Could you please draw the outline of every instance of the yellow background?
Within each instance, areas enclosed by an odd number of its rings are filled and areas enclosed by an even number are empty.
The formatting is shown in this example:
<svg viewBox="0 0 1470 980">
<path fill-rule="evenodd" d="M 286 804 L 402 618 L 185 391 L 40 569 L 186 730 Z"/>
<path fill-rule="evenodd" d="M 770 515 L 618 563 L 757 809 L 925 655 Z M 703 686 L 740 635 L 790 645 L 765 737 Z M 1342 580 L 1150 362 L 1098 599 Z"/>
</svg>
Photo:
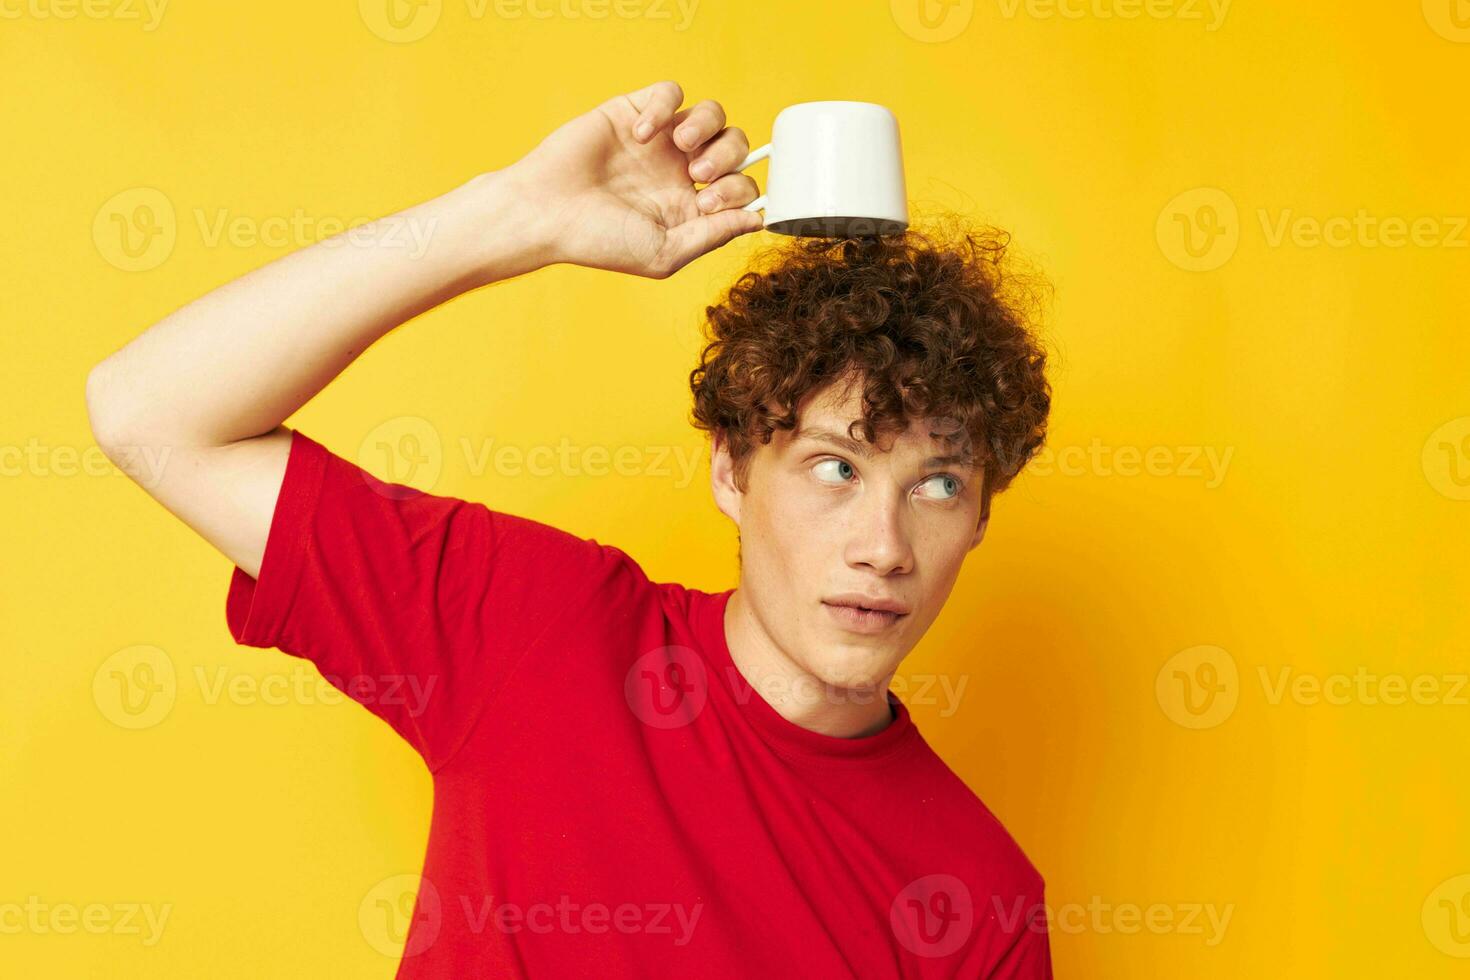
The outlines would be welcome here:
<svg viewBox="0 0 1470 980">
<path fill-rule="evenodd" d="M 117 928 L 0 931 L 0 975 L 49 977 L 392 976 L 392 948 L 358 914 L 420 867 L 432 796 L 428 772 L 386 726 L 352 703 L 323 704 L 310 667 L 276 652 L 234 647 L 223 619 L 230 565 L 95 455 L 85 415 L 83 381 L 92 364 L 189 299 L 314 239 L 311 230 L 251 244 L 292 216 L 352 222 L 405 207 L 516 158 L 553 127 L 614 94 L 673 77 L 693 99 L 716 97 L 759 146 L 783 105 L 832 98 L 882 102 L 900 118 L 914 215 L 951 208 L 1003 226 L 1056 283 L 1046 334 L 1055 351 L 1052 454 L 997 501 L 991 531 L 905 672 L 967 684 L 957 704 L 932 696 L 913 710 L 929 740 L 1009 827 L 1046 877 L 1059 977 L 1454 977 L 1470 972 L 1470 799 L 1465 608 L 1470 415 L 1466 242 L 1470 12 L 1462 0 L 1383 4 L 1233 2 L 1221 17 L 1201 0 L 958 3 L 919 14 L 916 0 L 825 3 L 629 0 L 620 8 L 579 0 L 477 9 L 463 0 L 400 6 L 394 28 L 382 0 L 237 4 L 176 1 L 153 26 L 141 2 L 8 0 L 1 25 L 5 290 L 1 601 L 7 676 L 0 688 L 0 905 L 170 907 L 159 942 Z M 624 547 L 655 577 L 715 590 L 734 584 L 734 533 L 709 499 L 704 455 L 692 483 L 653 465 L 633 476 L 531 475 L 470 464 L 462 445 L 653 447 L 703 453 L 685 418 L 701 313 L 766 236 L 751 236 L 660 283 L 562 266 L 467 296 L 393 333 L 292 421 L 385 477 L 406 477 L 369 435 L 437 434 L 435 491 L 476 499 Z M 1360 229 L 1314 245 L 1310 225 L 1359 215 L 1422 223 L 1419 242 L 1390 247 Z M 135 729 L 112 684 L 147 663 L 164 702 Z M 165 231 L 154 254 L 121 252 L 118 218 Z M 1388 675 L 1439 687 L 1416 703 L 1382 704 Z M 1342 703 L 1277 689 L 1282 676 L 1326 683 Z M 1185 915 L 1194 905 L 1231 915 L 1222 936 Z M 1123 463 L 1154 450 L 1151 473 Z M 221 215 L 243 232 L 212 238 Z M 1206 452 L 1229 463 L 1211 480 Z"/>
</svg>

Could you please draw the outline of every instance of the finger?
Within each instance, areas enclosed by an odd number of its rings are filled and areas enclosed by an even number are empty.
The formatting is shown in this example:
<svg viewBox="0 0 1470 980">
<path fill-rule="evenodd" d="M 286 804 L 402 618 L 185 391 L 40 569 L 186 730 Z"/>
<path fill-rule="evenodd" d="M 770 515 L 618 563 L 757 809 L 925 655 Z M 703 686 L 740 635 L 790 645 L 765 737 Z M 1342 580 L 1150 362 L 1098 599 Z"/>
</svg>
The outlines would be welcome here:
<svg viewBox="0 0 1470 980">
<path fill-rule="evenodd" d="M 674 116 L 675 127 L 673 131 L 673 138 L 676 146 L 687 152 L 694 152 L 707 141 L 721 132 L 725 128 L 726 117 L 722 105 L 712 100 L 704 100 Z"/>
<path fill-rule="evenodd" d="M 742 173 L 724 175 L 698 192 L 696 201 L 700 211 L 707 214 L 734 207 L 742 207 L 759 197 L 758 187 L 753 178 Z"/>
<path fill-rule="evenodd" d="M 666 246 L 670 256 L 671 268 L 676 270 L 696 258 L 740 236 L 763 228 L 763 216 L 758 212 L 749 212 L 736 208 L 698 217 L 685 222 L 669 230 Z"/>
<path fill-rule="evenodd" d="M 749 151 L 749 140 L 741 129 L 733 127 L 724 130 L 702 147 L 691 163 L 689 170 L 692 180 L 710 182 L 721 175 L 733 172 L 740 162 L 744 160 Z"/>
<path fill-rule="evenodd" d="M 645 143 L 669 123 L 683 101 L 684 95 L 680 86 L 674 81 L 660 81 L 627 96 L 640 114 L 634 125 L 633 134 L 636 141 Z"/>
</svg>

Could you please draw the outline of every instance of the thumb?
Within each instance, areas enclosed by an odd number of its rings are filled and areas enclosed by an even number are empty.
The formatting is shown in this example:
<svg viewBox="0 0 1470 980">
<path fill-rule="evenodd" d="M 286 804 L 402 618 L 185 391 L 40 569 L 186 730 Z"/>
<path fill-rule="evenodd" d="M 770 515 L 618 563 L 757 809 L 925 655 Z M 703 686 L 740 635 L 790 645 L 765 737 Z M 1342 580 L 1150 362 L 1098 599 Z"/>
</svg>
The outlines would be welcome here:
<svg viewBox="0 0 1470 980">
<path fill-rule="evenodd" d="M 741 208 L 729 208 L 707 215 L 697 216 L 669 230 L 667 246 L 678 268 L 698 257 L 731 241 L 735 238 L 763 228 L 764 218 L 759 211 L 746 211 Z"/>
</svg>

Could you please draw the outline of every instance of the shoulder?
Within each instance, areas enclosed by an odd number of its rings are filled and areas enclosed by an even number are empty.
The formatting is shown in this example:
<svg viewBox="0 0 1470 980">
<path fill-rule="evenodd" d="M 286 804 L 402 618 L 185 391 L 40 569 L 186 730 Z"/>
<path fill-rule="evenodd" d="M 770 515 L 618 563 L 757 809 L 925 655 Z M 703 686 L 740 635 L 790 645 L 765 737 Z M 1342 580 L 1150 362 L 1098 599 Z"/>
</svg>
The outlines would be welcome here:
<svg viewBox="0 0 1470 980">
<path fill-rule="evenodd" d="M 922 751 L 921 776 L 924 786 L 915 803 L 917 821 L 925 830 L 953 843 L 955 863 L 970 872 L 966 877 L 983 883 L 985 892 L 1003 897 L 1020 897 L 1040 901 L 1045 882 L 1042 874 L 1011 832 L 985 802 L 944 761 L 920 736 Z"/>
<path fill-rule="evenodd" d="M 894 906 L 893 925 L 906 947 L 929 957 L 953 957 L 962 974 L 1014 978 L 1050 977 L 1044 878 L 1020 844 L 992 810 L 925 743 L 925 758 L 914 766 L 920 780 L 913 809 L 918 827 L 914 840 L 936 842 L 916 856 L 921 864 L 908 868 L 912 875 Z M 946 931 L 925 916 L 938 915 L 940 909 L 956 928 Z"/>
<path fill-rule="evenodd" d="M 556 607 L 555 624 L 561 636 L 600 637 L 604 645 L 630 647 L 669 642 L 661 637 L 690 635 L 693 620 L 701 614 L 704 594 L 675 582 L 655 581 L 628 551 L 571 527 L 558 527 L 533 518 L 492 510 L 475 503 L 484 531 L 487 552 L 494 569 L 496 595 L 524 596 L 524 606 L 545 609 L 548 605 Z M 537 595 L 557 597 L 554 603 L 534 602 Z"/>
<path fill-rule="evenodd" d="M 920 747 L 910 759 L 905 776 L 893 778 L 893 789 L 905 795 L 904 812 L 915 827 L 906 834 L 898 865 L 900 886 L 890 908 L 890 923 L 901 946 L 930 962 L 942 962 L 945 975 L 1035 980 L 1050 977 L 1044 878 L 1017 841 L 993 811 L 920 739 Z"/>
<path fill-rule="evenodd" d="M 637 561 L 621 548 L 575 530 L 562 528 L 531 518 L 492 509 L 482 504 L 474 504 L 478 522 L 484 526 L 488 546 L 503 575 L 508 578 L 534 578 L 538 585 L 576 591 L 580 599 L 587 604 L 610 604 L 652 585 Z"/>
</svg>

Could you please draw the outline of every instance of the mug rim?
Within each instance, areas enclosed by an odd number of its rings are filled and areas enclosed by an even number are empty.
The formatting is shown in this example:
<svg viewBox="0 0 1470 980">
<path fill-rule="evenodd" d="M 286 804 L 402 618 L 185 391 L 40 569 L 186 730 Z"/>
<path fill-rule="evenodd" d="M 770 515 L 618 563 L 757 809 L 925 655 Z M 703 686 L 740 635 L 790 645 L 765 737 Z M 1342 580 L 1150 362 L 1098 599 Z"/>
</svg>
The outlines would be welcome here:
<svg viewBox="0 0 1470 980">
<path fill-rule="evenodd" d="M 873 102 L 853 100 L 813 100 L 804 102 L 794 103 L 784 108 L 777 114 L 777 119 L 781 115 L 793 109 L 822 105 L 835 106 L 839 105 L 848 106 L 860 106 L 878 109 L 892 116 L 892 112 L 887 106 Z"/>
</svg>

